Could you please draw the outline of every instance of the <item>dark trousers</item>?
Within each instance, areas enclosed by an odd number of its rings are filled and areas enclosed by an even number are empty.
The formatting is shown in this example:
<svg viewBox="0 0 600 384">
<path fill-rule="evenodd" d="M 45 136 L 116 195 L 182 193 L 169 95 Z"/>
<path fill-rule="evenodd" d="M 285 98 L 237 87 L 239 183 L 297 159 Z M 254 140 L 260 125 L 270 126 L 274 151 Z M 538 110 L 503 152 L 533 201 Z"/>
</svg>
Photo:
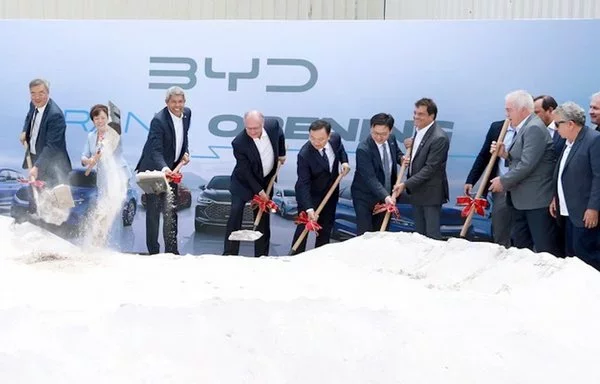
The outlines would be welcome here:
<svg viewBox="0 0 600 384">
<path fill-rule="evenodd" d="M 575 256 L 600 271 L 600 249 L 598 248 L 597 241 L 600 230 L 598 226 L 590 229 L 583 227 L 577 227 L 572 224 L 571 220 L 567 217 L 564 221 L 566 252 L 566 256 Z"/>
<path fill-rule="evenodd" d="M 513 245 L 518 248 L 528 248 L 535 252 L 547 252 L 559 257 L 565 253 L 560 250 L 557 240 L 558 231 L 556 223 L 550 214 L 548 208 L 538 208 L 540 209 L 524 210 L 514 209 L 513 216 L 512 235 Z"/>
<path fill-rule="evenodd" d="M 179 254 L 177 240 L 177 232 L 178 222 L 176 206 L 177 205 L 178 187 L 176 183 L 170 183 L 173 194 L 172 202 L 168 202 L 167 193 L 155 194 L 146 194 L 146 242 L 149 254 L 156 254 L 160 252 L 160 247 L 158 241 L 159 228 L 161 212 L 163 216 L 163 237 L 165 245 L 165 253 Z"/>
<path fill-rule="evenodd" d="M 413 213 L 415 224 L 416 232 L 427 237 L 438 240 L 442 239 L 441 235 L 440 224 L 441 205 L 413 205 Z"/>
<path fill-rule="evenodd" d="M 240 241 L 231 241 L 228 239 L 230 234 L 235 231 L 240 230 L 242 227 L 244 207 L 247 201 L 236 196 L 232 196 L 232 201 L 230 215 L 227 223 L 224 244 L 224 250 L 223 255 L 238 255 L 239 253 Z M 259 257 L 265 255 L 269 255 L 270 241 L 270 213 L 264 212 L 258 225 L 256 230 L 264 234 L 254 242 L 255 253 L 254 256 Z M 260 210 L 256 209 L 253 212 L 254 220 Z"/>
<path fill-rule="evenodd" d="M 511 235 L 513 208 L 506 203 L 506 192 L 496 192 L 492 194 L 493 201 L 492 212 L 492 234 L 494 243 L 501 245 L 507 248 L 511 246 Z"/>
<path fill-rule="evenodd" d="M 358 199 L 354 199 L 353 202 L 356 217 L 357 231 L 357 236 L 360 236 L 366 232 L 380 231 L 381 226 L 383 222 L 385 216 L 385 212 L 374 215 L 373 214 L 374 205 L 368 203 L 362 200 Z M 389 227 L 389 221 L 388 225 L 385 229 L 386 231 Z"/>
<path fill-rule="evenodd" d="M 336 199 L 330 199 L 324 207 L 318 218 L 317 222 L 322 228 L 317 234 L 315 242 L 315 248 L 328 244 L 330 242 L 330 238 L 335 218 L 335 212 L 337 203 Z M 301 224 L 296 227 L 292 242 L 292 246 L 294 245 L 304 230 L 306 225 Z M 307 233 L 297 250 L 292 254 L 297 254 L 305 251 L 308 235 Z"/>
</svg>

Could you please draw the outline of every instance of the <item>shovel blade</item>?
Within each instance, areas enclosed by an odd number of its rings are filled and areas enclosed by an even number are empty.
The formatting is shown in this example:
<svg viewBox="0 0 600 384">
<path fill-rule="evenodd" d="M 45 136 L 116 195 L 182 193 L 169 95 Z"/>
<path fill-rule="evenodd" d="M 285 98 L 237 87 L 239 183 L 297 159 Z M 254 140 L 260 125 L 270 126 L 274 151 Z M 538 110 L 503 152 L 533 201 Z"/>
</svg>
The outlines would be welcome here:
<svg viewBox="0 0 600 384">
<path fill-rule="evenodd" d="M 61 209 L 66 209 L 73 208 L 75 205 L 72 196 L 71 190 L 69 186 L 64 184 L 61 184 L 54 187 L 51 192 L 56 202 L 57 207 Z"/>
<path fill-rule="evenodd" d="M 255 241 L 263 236 L 262 232 L 250 230 L 239 230 L 231 233 L 228 238 L 231 241 Z"/>
<path fill-rule="evenodd" d="M 152 194 L 159 194 L 168 191 L 169 187 L 167 180 L 164 173 L 160 171 L 144 171 L 136 174 L 136 181 L 138 185 L 145 193 Z"/>
</svg>

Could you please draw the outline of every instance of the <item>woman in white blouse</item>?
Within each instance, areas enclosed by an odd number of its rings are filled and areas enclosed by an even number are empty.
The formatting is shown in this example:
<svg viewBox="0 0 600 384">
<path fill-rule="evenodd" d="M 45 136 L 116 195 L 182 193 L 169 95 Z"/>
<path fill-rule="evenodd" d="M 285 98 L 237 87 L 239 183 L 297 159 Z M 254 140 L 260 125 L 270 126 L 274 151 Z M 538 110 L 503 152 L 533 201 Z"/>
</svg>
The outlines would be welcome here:
<svg viewBox="0 0 600 384">
<path fill-rule="evenodd" d="M 107 238 L 112 246 L 118 246 L 122 229 L 122 212 L 131 173 L 123 154 L 120 136 L 113 128 L 109 126 L 108 109 L 107 105 L 97 104 L 90 109 L 90 117 L 94 124 L 95 129 L 88 135 L 81 159 L 81 164 L 89 169 L 96 168 L 97 203 L 88 223 L 88 235 L 95 237 L 94 245 L 105 245 Z"/>
</svg>

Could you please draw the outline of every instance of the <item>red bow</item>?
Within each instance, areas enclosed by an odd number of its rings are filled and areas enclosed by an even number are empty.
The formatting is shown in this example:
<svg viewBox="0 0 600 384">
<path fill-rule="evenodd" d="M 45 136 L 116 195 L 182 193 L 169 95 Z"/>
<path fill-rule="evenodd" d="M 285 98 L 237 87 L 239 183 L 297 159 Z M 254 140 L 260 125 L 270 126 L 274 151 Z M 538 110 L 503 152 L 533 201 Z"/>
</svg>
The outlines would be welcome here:
<svg viewBox="0 0 600 384">
<path fill-rule="evenodd" d="M 315 221 L 309 219 L 307 213 L 303 210 L 296 219 L 294 223 L 298 225 L 300 224 L 304 224 L 306 229 L 310 232 L 314 232 L 318 234 L 317 232 L 323 228 Z"/>
<path fill-rule="evenodd" d="M 384 212 L 389 212 L 394 215 L 394 217 L 398 218 L 399 216 L 399 212 L 397 206 L 394 204 L 383 203 L 379 203 L 377 204 L 376 204 L 373 210 L 373 215 L 375 215 Z"/>
<path fill-rule="evenodd" d="M 277 205 L 271 200 L 264 201 L 259 195 L 254 195 L 253 200 L 252 198 L 251 205 L 253 209 L 254 209 L 258 208 L 260 211 L 269 213 L 270 212 L 276 212 L 277 210 Z"/>
<path fill-rule="evenodd" d="M 461 206 L 465 206 L 461 213 L 461 217 L 467 217 L 470 212 L 472 207 L 475 207 L 475 212 L 481 216 L 485 216 L 485 209 L 488 205 L 488 201 L 484 198 L 478 198 L 474 199 L 469 196 L 458 196 L 457 199 L 457 205 Z"/>
<path fill-rule="evenodd" d="M 37 180 L 29 181 L 25 179 L 21 178 L 17 180 L 23 184 L 29 184 L 33 186 L 38 188 L 42 188 L 45 186 L 45 182 L 41 180 Z"/>
<path fill-rule="evenodd" d="M 175 183 L 175 184 L 179 184 L 181 182 L 183 175 L 180 173 L 174 173 L 170 176 L 168 177 L 169 181 Z"/>
</svg>

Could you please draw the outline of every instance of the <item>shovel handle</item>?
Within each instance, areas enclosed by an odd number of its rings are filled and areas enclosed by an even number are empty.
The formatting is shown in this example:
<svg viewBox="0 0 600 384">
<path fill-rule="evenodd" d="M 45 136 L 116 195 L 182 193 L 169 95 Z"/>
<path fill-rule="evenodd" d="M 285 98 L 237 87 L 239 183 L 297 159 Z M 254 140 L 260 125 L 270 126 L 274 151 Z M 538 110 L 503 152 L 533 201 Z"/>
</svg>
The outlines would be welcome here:
<svg viewBox="0 0 600 384">
<path fill-rule="evenodd" d="M 475 199 L 481 198 L 487 186 L 489 177 L 492 171 L 495 162 L 498 156 L 499 146 L 498 144 L 495 151 L 492 154 L 489 161 L 481 180 L 479 188 L 476 194 Z M 475 206 L 473 205 L 470 210 L 468 215 L 466 218 L 460 233 L 460 238 L 465 238 L 467 231 L 471 224 L 473 215 L 475 211 Z M 503 141 L 510 123 L 510 122 L 507 118 L 502 125 L 501 131 L 498 138 L 496 142 L 501 144 Z"/>
<path fill-rule="evenodd" d="M 384 219 L 380 228 L 380 231 L 386 231 L 387 226 L 389 222 L 391 216 L 391 212 L 387 211 L 385 215 Z M 403 160 L 400 171 L 397 178 L 396 185 L 400 185 L 402 178 L 403 178 L 407 168 L 404 164 Z M 411 146 L 407 151 L 407 155 L 410 159 L 412 152 L 412 144 Z M 391 194 L 395 198 L 399 197 L 398 196 L 395 191 Z"/>
<path fill-rule="evenodd" d="M 330 188 L 322 201 L 315 212 L 318 215 L 324 208 L 326 204 L 332 195 L 335 189 L 341 181 L 341 180 L 345 175 L 344 173 L 340 173 Z M 295 252 L 298 248 L 308 233 L 308 231 L 305 226 L 304 230 L 294 244 L 293 243 L 292 250 Z"/>
<path fill-rule="evenodd" d="M 270 181 L 267 187 L 266 194 L 268 196 L 269 196 L 273 187 L 275 180 L 277 177 L 282 164 L 277 159 L 278 163 L 277 168 L 275 173 L 270 180 Z M 254 222 L 253 229 L 255 232 L 262 217 L 263 212 L 264 211 L 260 210 L 257 215 Z"/>
</svg>

